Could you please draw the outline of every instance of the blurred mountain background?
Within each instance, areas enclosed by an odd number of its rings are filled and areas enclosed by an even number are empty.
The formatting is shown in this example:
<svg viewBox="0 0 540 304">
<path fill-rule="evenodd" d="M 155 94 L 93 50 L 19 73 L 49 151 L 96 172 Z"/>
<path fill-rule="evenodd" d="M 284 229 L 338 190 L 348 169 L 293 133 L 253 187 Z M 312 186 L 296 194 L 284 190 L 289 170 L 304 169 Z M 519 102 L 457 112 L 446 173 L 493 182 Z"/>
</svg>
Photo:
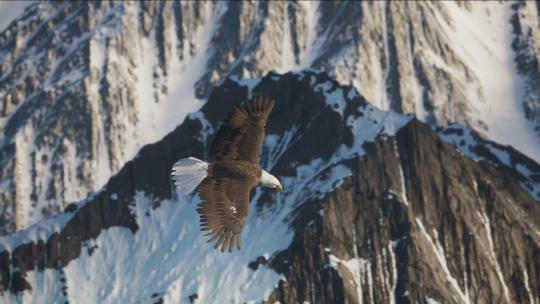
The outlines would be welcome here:
<svg viewBox="0 0 540 304">
<path fill-rule="evenodd" d="M 379 303 L 396 302 L 485 303 L 540 302 L 540 64 L 540 5 L 536 2 L 341 2 L 291 1 L 287 2 L 103 1 L 5 2 L 0 2 L 0 262 L 0 287 L 4 301 L 25 302 L 251 302 L 314 302 Z M 256 92 L 269 93 L 278 103 L 269 121 L 260 164 L 283 181 L 286 191 L 277 195 L 259 189 L 252 194 L 250 217 L 243 235 L 243 252 L 224 256 L 208 247 L 199 231 L 195 207 L 198 197 L 178 196 L 169 179 L 170 168 L 177 159 L 189 156 L 205 158 L 208 145 L 231 107 Z"/>
</svg>

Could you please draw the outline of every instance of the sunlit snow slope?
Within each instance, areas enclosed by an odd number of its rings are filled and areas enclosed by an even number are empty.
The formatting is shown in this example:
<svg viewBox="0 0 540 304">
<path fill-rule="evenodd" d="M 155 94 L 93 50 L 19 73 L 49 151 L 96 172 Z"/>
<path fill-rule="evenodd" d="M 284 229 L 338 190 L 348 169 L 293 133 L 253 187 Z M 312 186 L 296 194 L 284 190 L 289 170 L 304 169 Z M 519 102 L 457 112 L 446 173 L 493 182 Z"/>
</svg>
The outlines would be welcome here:
<svg viewBox="0 0 540 304">
<path fill-rule="evenodd" d="M 516 55 L 512 48 L 512 26 L 510 22 L 512 15 L 511 2 L 506 2 L 499 5 L 486 6 L 479 2 L 472 2 L 468 4 L 471 10 L 463 10 L 454 2 L 445 2 L 452 23 L 445 29 L 451 41 L 459 46 L 459 54 L 466 64 L 480 80 L 482 95 L 478 98 L 471 98 L 470 101 L 477 112 L 473 116 L 487 125 L 486 136 L 490 139 L 500 143 L 510 145 L 539 162 L 540 158 L 540 143 L 537 133 L 534 128 L 534 121 L 528 121 L 525 117 L 523 102 L 529 98 L 525 93 L 524 81 L 519 75 L 517 65 L 514 61 Z"/>
</svg>

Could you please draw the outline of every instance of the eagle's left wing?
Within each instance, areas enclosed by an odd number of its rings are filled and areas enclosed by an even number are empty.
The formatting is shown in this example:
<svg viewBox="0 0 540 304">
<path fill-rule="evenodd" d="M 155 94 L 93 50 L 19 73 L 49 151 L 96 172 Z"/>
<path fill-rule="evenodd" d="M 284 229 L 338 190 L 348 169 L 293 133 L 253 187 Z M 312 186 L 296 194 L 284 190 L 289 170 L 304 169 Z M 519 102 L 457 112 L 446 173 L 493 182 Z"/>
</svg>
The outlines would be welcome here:
<svg viewBox="0 0 540 304">
<path fill-rule="evenodd" d="M 235 160 L 240 160 L 247 161 L 258 164 L 259 160 L 258 158 L 260 147 L 264 138 L 265 127 L 267 119 L 274 106 L 274 102 L 261 95 L 255 95 L 250 103 L 245 103 L 233 110 L 218 131 L 211 145 L 209 153 L 210 158 L 216 161 Z"/>
<path fill-rule="evenodd" d="M 215 178 L 207 177 L 201 184 L 199 188 L 199 193 L 201 201 L 197 210 L 200 214 L 201 228 L 202 231 L 208 231 L 207 236 L 211 236 L 208 242 L 216 241 L 215 248 L 221 247 L 222 253 L 227 248 L 232 253 L 236 242 L 237 249 L 240 250 L 241 245 L 240 240 L 240 234 L 246 221 L 249 205 L 249 194 L 253 185 L 249 180 L 228 178 Z"/>
</svg>

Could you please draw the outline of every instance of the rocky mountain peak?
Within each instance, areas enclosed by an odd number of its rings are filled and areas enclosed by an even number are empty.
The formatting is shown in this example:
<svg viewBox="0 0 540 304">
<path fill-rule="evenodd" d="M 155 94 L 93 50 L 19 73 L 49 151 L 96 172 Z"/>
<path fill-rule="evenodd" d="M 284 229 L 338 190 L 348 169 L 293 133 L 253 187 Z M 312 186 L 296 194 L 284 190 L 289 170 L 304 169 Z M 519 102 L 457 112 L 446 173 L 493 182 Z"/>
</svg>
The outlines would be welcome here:
<svg viewBox="0 0 540 304">
<path fill-rule="evenodd" d="M 184 122 L 160 141 L 146 146 L 98 191 L 84 201 L 70 205 L 58 216 L 1 239 L 1 280 L 6 301 L 38 295 L 50 301 L 79 301 L 114 302 L 128 300 L 178 302 L 191 301 L 346 302 L 359 303 L 436 301 L 453 303 L 474 302 L 522 302 L 537 299 L 540 285 L 537 273 L 540 250 L 540 206 L 527 186 L 536 187 L 539 165 L 513 149 L 494 144 L 457 125 L 444 129 L 432 128 L 412 116 L 376 109 L 354 87 L 341 85 L 326 74 L 312 70 L 285 74 L 271 73 L 260 79 L 245 80 L 230 78 L 214 89 L 200 111 L 189 114 Z M 197 195 L 186 197 L 176 194 L 170 179 L 170 168 L 177 159 L 189 156 L 204 158 L 209 143 L 231 107 L 260 91 L 276 99 L 276 107 L 270 116 L 261 155 L 261 165 L 281 179 L 285 190 L 279 193 L 258 189 L 251 196 L 251 211 L 242 236 L 243 250 L 233 255 L 223 255 L 213 250 L 200 235 L 196 207 Z M 93 282 L 90 289 L 75 288 L 86 282 Z"/>
</svg>

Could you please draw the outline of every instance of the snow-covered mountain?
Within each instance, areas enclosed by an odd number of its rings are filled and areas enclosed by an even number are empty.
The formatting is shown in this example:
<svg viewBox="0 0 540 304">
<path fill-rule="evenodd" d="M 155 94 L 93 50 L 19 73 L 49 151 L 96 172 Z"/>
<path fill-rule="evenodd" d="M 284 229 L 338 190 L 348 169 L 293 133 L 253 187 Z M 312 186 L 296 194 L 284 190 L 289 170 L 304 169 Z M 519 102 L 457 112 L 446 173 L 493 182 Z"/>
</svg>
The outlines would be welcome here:
<svg viewBox="0 0 540 304">
<path fill-rule="evenodd" d="M 146 146 L 101 189 L 83 202 L 72 204 L 57 216 L 0 239 L 1 278 L 4 301 L 39 302 L 115 303 L 122 302 L 211 303 L 276 302 L 418 302 L 434 300 L 444 303 L 474 303 L 538 301 L 540 283 L 537 270 L 540 266 L 540 205 L 533 196 L 540 196 L 540 165 L 515 150 L 481 139 L 473 131 L 456 125 L 434 130 L 411 116 L 378 109 L 370 104 L 352 86 L 342 86 L 322 72 L 307 71 L 282 75 L 272 73 L 263 78 L 248 81 L 228 80 L 214 90 L 200 112 L 191 113 L 183 123 L 157 143 Z M 262 165 L 280 178 L 284 186 L 282 193 L 258 189 L 252 195 L 250 215 L 242 235 L 243 251 L 225 255 L 211 247 L 201 235 L 196 208 L 198 195 L 183 196 L 176 193 L 170 178 L 170 168 L 177 159 L 189 156 L 204 158 L 210 141 L 231 107 L 254 92 L 270 93 L 278 103 L 269 119 L 261 156 Z"/>
<path fill-rule="evenodd" d="M 33 3 L 0 34 L 0 235 L 0 287 L 3 301 L 98 302 L 240 302 L 244 301 L 317 302 L 539 302 L 540 222 L 540 144 L 539 5 L 534 2 L 289 2 L 159 2 L 54 2 Z M 232 256 L 215 253 L 201 239 L 195 207 L 198 197 L 178 197 L 169 179 L 171 163 L 184 156 L 204 157 L 210 140 L 231 106 L 250 96 L 254 90 L 272 94 L 278 104 L 270 119 L 262 156 L 263 166 L 282 178 L 286 190 L 283 194 L 255 191 L 241 252 Z"/>
<path fill-rule="evenodd" d="M 458 122 L 501 144 L 511 146 L 540 162 L 540 141 L 537 135 L 540 121 L 539 46 L 538 5 L 534 2 L 478 2 L 470 3 L 438 2 L 320 2 L 310 1 L 288 2 L 175 2 L 169 1 L 115 2 L 53 2 L 33 3 L 0 34 L 0 206 L 0 233 L 13 232 L 54 214 L 71 202 L 81 200 L 99 188 L 146 144 L 156 141 L 183 121 L 187 113 L 198 110 L 214 87 L 230 76 L 245 78 L 261 77 L 272 71 L 284 72 L 312 67 L 325 70 L 342 83 L 351 83 L 377 107 L 416 115 L 422 121 L 440 124 Z"/>
</svg>

